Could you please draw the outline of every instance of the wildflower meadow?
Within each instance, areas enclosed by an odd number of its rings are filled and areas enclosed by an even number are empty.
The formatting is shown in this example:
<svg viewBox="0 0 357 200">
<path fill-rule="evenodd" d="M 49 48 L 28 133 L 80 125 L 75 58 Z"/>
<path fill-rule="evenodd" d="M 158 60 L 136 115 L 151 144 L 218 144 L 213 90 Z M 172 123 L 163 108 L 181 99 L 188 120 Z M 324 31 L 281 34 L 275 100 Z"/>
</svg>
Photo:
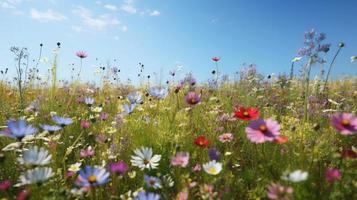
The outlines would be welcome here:
<svg viewBox="0 0 357 200">
<path fill-rule="evenodd" d="M 303 46 L 292 63 L 292 67 L 302 64 L 301 74 L 264 76 L 258 72 L 254 64 L 244 67 L 233 80 L 224 80 L 220 73 L 220 57 L 210 58 L 215 67 L 212 73 L 212 79 L 207 83 L 198 83 L 192 74 L 186 74 L 183 79 L 176 78 L 179 71 L 170 71 L 171 80 L 163 84 L 144 82 L 139 85 L 118 82 L 119 68 L 109 66 L 99 85 L 82 83 L 80 78 L 88 53 L 82 50 L 72 54 L 80 60 L 80 66 L 72 81 L 58 82 L 56 73 L 60 68 L 56 61 L 61 44 L 57 46 L 48 79 L 39 79 L 35 66 L 30 68 L 23 64 L 28 58 L 27 48 L 11 47 L 17 62 L 17 77 L 12 83 L 2 79 L 0 86 L 1 105 L 0 112 L 1 133 L 0 142 L 0 194 L 3 199 L 134 199 L 141 200 L 176 199 L 180 200 L 195 199 L 356 199 L 356 183 L 357 84 L 355 76 L 336 80 L 322 74 L 313 80 L 310 74 L 311 68 L 320 63 L 325 64 L 329 73 L 340 51 L 344 49 L 345 43 L 331 45 L 326 42 L 326 34 L 310 30 L 305 33 Z M 335 51 L 334 61 L 329 61 L 331 50 Z M 140 64 L 140 71 L 144 70 L 144 65 Z M 7 71 L 1 71 L 5 78 Z"/>
</svg>

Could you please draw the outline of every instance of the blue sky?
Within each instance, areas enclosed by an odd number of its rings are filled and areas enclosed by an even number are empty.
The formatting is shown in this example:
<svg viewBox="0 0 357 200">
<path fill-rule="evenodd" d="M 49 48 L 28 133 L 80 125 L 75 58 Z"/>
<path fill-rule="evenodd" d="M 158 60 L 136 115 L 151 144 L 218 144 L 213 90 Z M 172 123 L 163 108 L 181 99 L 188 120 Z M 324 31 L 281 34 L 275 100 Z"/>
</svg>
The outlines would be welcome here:
<svg viewBox="0 0 357 200">
<path fill-rule="evenodd" d="M 319 32 L 326 32 L 328 42 L 332 44 L 331 51 L 324 57 L 330 62 L 340 40 L 347 44 L 341 52 L 332 73 L 336 77 L 346 74 L 357 74 L 357 64 L 350 62 L 350 57 L 357 54 L 357 1 L 353 0 L 295 0 L 140 0 L 102 0 L 98 1 L 80 0 L 0 0 L 0 70 L 9 66 L 12 76 L 15 72 L 12 55 L 8 48 L 12 46 L 24 46 L 29 48 L 31 58 L 37 58 L 40 43 L 44 44 L 44 56 L 52 59 L 52 51 L 58 41 L 62 43 L 59 62 L 59 77 L 69 79 L 72 62 L 78 67 L 79 61 L 74 52 L 85 49 L 89 56 L 84 61 L 82 78 L 86 80 L 99 80 L 94 74 L 96 65 L 109 63 L 120 66 L 122 80 L 129 78 L 135 82 L 139 71 L 138 62 L 145 63 L 145 73 L 150 74 L 156 72 L 164 77 L 168 76 L 168 71 L 179 65 L 183 66 L 183 72 L 191 71 L 201 82 L 209 78 L 214 65 L 210 58 L 214 56 L 221 56 L 220 68 L 223 73 L 230 74 L 241 69 L 243 63 L 256 63 L 259 71 L 265 74 L 274 73 L 289 73 L 291 61 L 296 55 L 297 51 L 302 45 L 304 31 L 314 28 Z M 40 69 L 44 74 L 49 65 L 41 64 Z M 116 64 L 112 62 L 114 58 L 118 60 Z"/>
</svg>

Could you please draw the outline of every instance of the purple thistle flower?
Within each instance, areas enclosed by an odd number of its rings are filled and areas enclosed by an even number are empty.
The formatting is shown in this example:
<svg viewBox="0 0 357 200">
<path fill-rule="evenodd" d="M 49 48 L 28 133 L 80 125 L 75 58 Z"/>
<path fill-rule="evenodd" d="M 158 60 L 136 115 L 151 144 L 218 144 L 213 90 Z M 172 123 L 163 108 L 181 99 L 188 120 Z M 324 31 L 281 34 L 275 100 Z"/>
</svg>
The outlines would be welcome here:
<svg viewBox="0 0 357 200">
<path fill-rule="evenodd" d="M 246 127 L 245 131 L 249 140 L 254 143 L 263 143 L 267 141 L 273 141 L 276 137 L 280 135 L 280 125 L 275 121 L 271 119 L 263 120 L 264 119 L 260 119 L 250 123 L 248 127 Z"/>
<path fill-rule="evenodd" d="M 331 121 L 331 125 L 338 131 L 343 135 L 352 135 L 356 133 L 357 133 L 357 117 L 352 114 L 348 113 L 344 113 L 342 114 L 336 114 L 332 116 Z"/>
<path fill-rule="evenodd" d="M 109 167 L 109 171 L 113 173 L 115 173 L 124 174 L 128 169 L 128 167 L 126 163 L 122 161 L 121 161 L 114 163 L 110 163 L 108 167 Z"/>
<path fill-rule="evenodd" d="M 200 94 L 196 93 L 192 91 L 188 92 L 185 98 L 186 102 L 191 105 L 194 105 L 200 102 L 201 98 L 200 99 Z"/>
</svg>

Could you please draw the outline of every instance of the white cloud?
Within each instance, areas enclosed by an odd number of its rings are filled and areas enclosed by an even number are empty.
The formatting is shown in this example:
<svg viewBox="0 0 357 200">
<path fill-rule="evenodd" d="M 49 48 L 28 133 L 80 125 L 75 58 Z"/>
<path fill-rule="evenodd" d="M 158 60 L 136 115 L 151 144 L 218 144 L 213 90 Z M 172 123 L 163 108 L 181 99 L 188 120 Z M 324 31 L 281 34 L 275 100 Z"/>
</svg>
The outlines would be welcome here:
<svg viewBox="0 0 357 200">
<path fill-rule="evenodd" d="M 117 9 L 118 8 L 114 5 L 109 4 L 105 4 L 104 7 L 105 8 L 112 11 L 116 11 Z"/>
<path fill-rule="evenodd" d="M 92 29 L 99 31 L 105 30 L 112 27 L 115 27 L 120 24 L 120 22 L 115 16 L 107 14 L 104 14 L 96 16 L 93 15 L 92 11 L 86 8 L 80 6 L 76 6 L 75 9 L 74 8 L 72 12 L 76 15 L 79 16 L 82 20 L 83 24 Z"/>
<path fill-rule="evenodd" d="M 15 7 L 23 1 L 21 0 L 4 0 L 0 1 L 0 7 L 3 8 L 8 9 L 12 9 L 17 8 Z"/>
<path fill-rule="evenodd" d="M 122 31 L 125 32 L 128 30 L 128 27 L 124 25 L 122 28 Z"/>
<path fill-rule="evenodd" d="M 137 13 L 137 9 L 135 8 L 133 0 L 126 0 L 123 2 L 125 3 L 121 5 L 120 9 L 128 13 L 133 14 Z"/>
<path fill-rule="evenodd" d="M 46 11 L 42 12 L 35 9 L 31 9 L 30 12 L 30 16 L 31 18 L 42 22 L 55 21 L 62 21 L 68 18 L 65 17 L 65 16 L 57 12 L 50 9 L 49 9 Z"/>
<path fill-rule="evenodd" d="M 153 10 L 155 11 L 152 11 L 148 14 L 151 16 L 159 16 L 161 13 L 157 10 Z"/>
<path fill-rule="evenodd" d="M 71 27 L 73 31 L 74 30 L 77 34 L 78 33 L 84 32 L 84 28 L 80 26 L 73 26 Z"/>
</svg>

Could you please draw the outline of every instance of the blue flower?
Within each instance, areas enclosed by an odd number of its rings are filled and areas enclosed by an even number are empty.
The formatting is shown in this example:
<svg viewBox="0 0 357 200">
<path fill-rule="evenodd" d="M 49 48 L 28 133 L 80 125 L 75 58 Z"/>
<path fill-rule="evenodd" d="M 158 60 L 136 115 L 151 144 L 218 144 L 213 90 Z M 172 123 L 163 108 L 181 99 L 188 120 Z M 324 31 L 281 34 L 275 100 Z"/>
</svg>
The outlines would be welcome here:
<svg viewBox="0 0 357 200">
<path fill-rule="evenodd" d="M 163 99 L 166 98 L 167 94 L 168 96 L 168 90 L 165 88 L 156 87 L 152 87 L 148 89 L 148 93 L 152 96 L 159 99 Z"/>
<path fill-rule="evenodd" d="M 143 103 L 142 97 L 140 93 L 136 92 L 131 92 L 133 93 L 129 93 L 127 97 L 131 104 L 139 104 Z"/>
<path fill-rule="evenodd" d="M 52 118 L 55 123 L 63 127 L 69 125 L 73 123 L 72 119 L 70 118 L 65 118 L 57 116 L 53 116 Z"/>
<path fill-rule="evenodd" d="M 157 189 L 162 187 L 161 184 L 161 180 L 158 178 L 152 176 L 144 175 L 144 180 L 146 184 L 149 187 L 153 187 L 151 188 Z"/>
<path fill-rule="evenodd" d="M 93 98 L 87 97 L 87 99 L 86 97 L 84 101 L 87 106 L 92 106 L 94 104 L 95 100 Z"/>
<path fill-rule="evenodd" d="M 40 127 L 45 131 L 48 131 L 49 133 L 53 133 L 62 129 L 60 126 L 54 125 L 48 125 L 46 124 L 42 125 L 41 123 Z"/>
<path fill-rule="evenodd" d="M 136 106 L 136 104 L 132 104 L 129 106 L 128 104 L 124 104 L 123 106 L 124 112 L 124 114 L 131 114 L 134 110 Z"/>
<path fill-rule="evenodd" d="M 7 129 L 4 129 L 6 130 L 0 132 L 0 135 L 4 135 L 9 137 L 16 138 L 20 140 L 26 136 L 27 135 L 32 135 L 36 133 L 37 131 L 37 129 L 33 127 L 31 126 L 33 125 L 27 125 L 26 121 L 22 119 L 17 121 L 13 120 L 8 120 L 7 125 Z"/>
<path fill-rule="evenodd" d="M 106 171 L 106 169 L 102 168 L 87 166 L 85 168 L 79 171 L 79 174 L 76 180 L 75 184 L 80 187 L 92 187 L 99 186 L 105 184 L 109 181 L 109 172 Z"/>
<path fill-rule="evenodd" d="M 158 194 L 152 193 L 148 193 L 144 191 L 141 191 L 135 199 L 136 200 L 160 200 L 160 195 Z"/>
</svg>

